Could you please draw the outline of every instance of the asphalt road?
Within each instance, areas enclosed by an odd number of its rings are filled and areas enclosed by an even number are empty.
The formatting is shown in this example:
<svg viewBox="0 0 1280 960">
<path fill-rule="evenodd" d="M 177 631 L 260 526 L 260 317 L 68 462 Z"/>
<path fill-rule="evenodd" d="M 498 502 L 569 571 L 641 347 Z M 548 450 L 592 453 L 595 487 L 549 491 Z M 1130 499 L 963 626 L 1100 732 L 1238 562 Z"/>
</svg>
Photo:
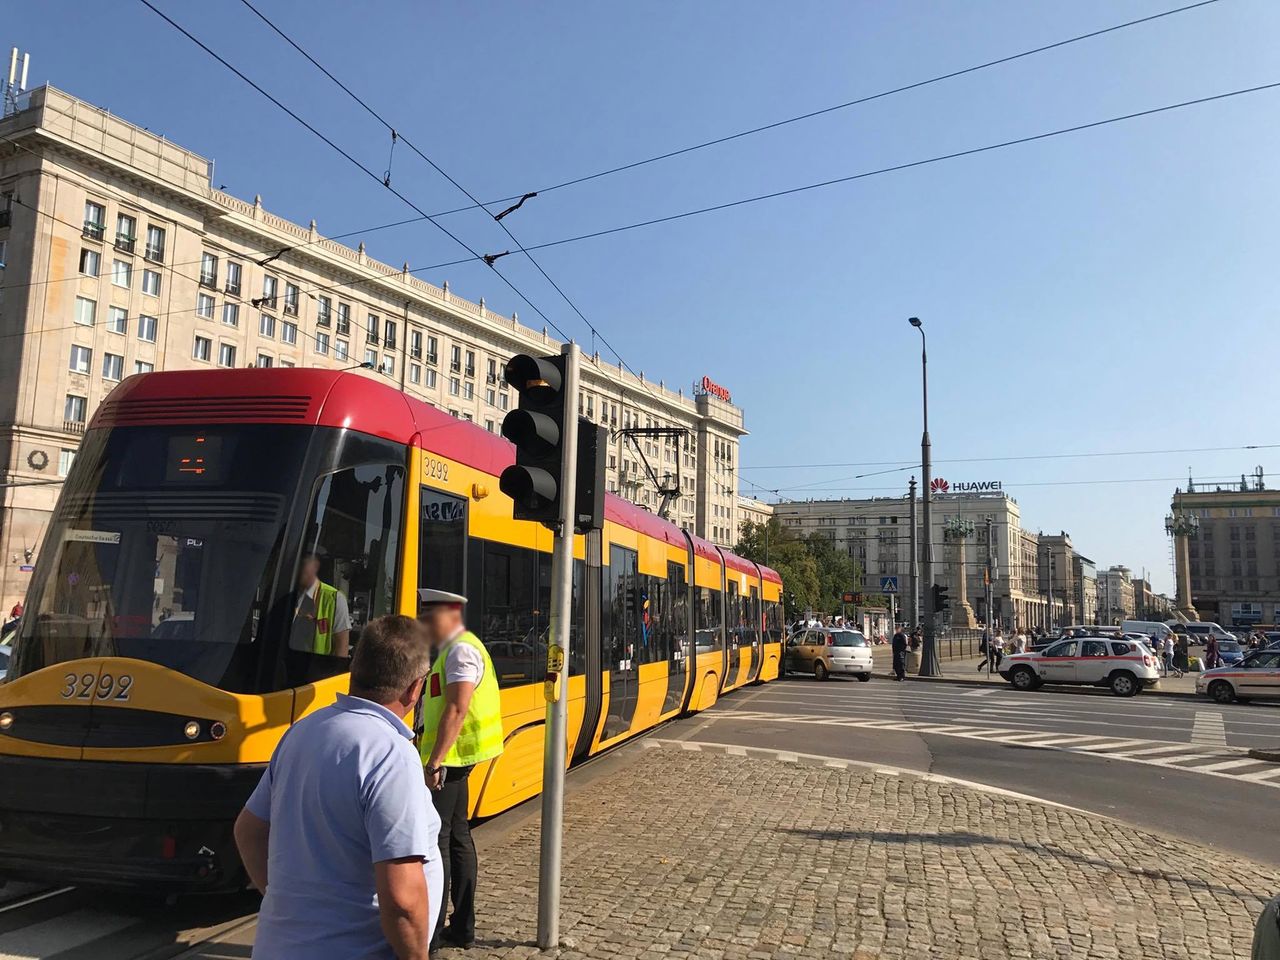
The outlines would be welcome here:
<svg viewBox="0 0 1280 960">
<path fill-rule="evenodd" d="M 741 692 L 721 702 L 714 710 L 665 728 L 662 737 L 770 748 L 851 759 L 934 773 L 1020 792 L 1132 822 L 1174 836 L 1183 836 L 1270 864 L 1280 865 L 1280 834 L 1265 828 L 1265 815 L 1280 798 L 1280 765 L 1251 760 L 1246 754 L 1248 747 L 1280 745 L 1280 706 L 1215 704 L 1155 697 L 1126 699 L 1041 690 L 1033 693 L 932 683 L 818 681 L 797 678 Z"/>
</svg>

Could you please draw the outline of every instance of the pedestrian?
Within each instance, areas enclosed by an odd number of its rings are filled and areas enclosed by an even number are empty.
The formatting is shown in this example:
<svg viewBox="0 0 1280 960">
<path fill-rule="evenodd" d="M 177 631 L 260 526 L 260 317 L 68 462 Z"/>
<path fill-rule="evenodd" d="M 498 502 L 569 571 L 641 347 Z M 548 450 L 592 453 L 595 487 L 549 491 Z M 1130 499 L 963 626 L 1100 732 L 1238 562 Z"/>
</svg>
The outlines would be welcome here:
<svg viewBox="0 0 1280 960">
<path fill-rule="evenodd" d="M 1016 634 L 1011 640 L 1010 645 L 1010 652 L 1019 654 L 1025 652 L 1027 644 L 1026 637 L 1020 634 Z"/>
<path fill-rule="evenodd" d="M 1215 668 L 1219 665 L 1218 644 L 1217 638 L 1210 633 L 1204 644 L 1203 669 L 1207 670 Z"/>
<path fill-rule="evenodd" d="M 906 670 L 906 657 L 909 641 L 902 628 L 898 628 L 893 635 L 891 643 L 893 670 L 896 681 L 901 682 L 905 680 Z"/>
<path fill-rule="evenodd" d="M 424 960 L 444 889 L 438 839 L 439 821 L 429 802 L 410 728 L 404 722 L 418 704 L 429 664 L 424 629 L 408 616 L 387 616 L 373 620 L 363 630 L 351 666 L 350 693 L 292 725 L 277 746 L 268 767 L 235 823 L 234 838 L 250 880 L 263 895 L 252 956 L 261 960 L 376 960 Z"/>
<path fill-rule="evenodd" d="M 1166 636 L 1161 639 L 1165 674 L 1167 676 L 1175 670 L 1174 663 L 1174 646 L 1172 636 Z"/>
<path fill-rule="evenodd" d="M 479 637 L 465 628 L 461 611 L 467 600 L 461 595 L 426 588 L 420 591 L 421 613 L 435 657 L 423 698 L 423 728 L 420 745 L 425 777 L 441 822 L 440 849 L 444 866 L 444 883 L 454 910 L 446 927 L 444 908 L 440 912 L 432 943 L 464 948 L 473 945 L 475 933 L 475 896 L 478 862 L 469 827 L 469 777 L 476 764 L 498 757 L 503 751 L 504 735 L 499 689 L 493 664 Z"/>
</svg>

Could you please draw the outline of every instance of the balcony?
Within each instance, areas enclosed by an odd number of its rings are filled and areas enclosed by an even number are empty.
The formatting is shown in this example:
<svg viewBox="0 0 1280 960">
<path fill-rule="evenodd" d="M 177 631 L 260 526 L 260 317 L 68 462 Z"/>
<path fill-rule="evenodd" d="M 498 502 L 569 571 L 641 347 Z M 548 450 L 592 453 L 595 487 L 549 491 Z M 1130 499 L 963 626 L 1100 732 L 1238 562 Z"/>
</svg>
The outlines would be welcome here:
<svg viewBox="0 0 1280 960">
<path fill-rule="evenodd" d="M 83 225 L 82 236 L 86 239 L 98 241 L 102 241 L 105 231 L 104 224 L 86 220 Z"/>
<path fill-rule="evenodd" d="M 144 258 L 149 262 L 160 264 L 164 263 L 165 252 L 164 247 L 160 245 L 147 244 L 144 253 Z"/>
<path fill-rule="evenodd" d="M 434 366 L 438 364 L 438 353 L 429 353 L 426 357 L 426 362 L 431 365 Z"/>
<path fill-rule="evenodd" d="M 85 431 L 86 425 L 84 421 L 78 420 L 64 420 L 64 432 L 77 435 L 82 435 Z"/>
<path fill-rule="evenodd" d="M 317 326 L 327 328 L 331 326 L 331 315 L 327 313 L 317 315 Z M 339 333 L 343 332 L 340 328 Z"/>
<path fill-rule="evenodd" d="M 276 295 L 269 296 L 265 294 L 252 303 L 262 309 L 276 310 L 278 299 Z"/>
<path fill-rule="evenodd" d="M 136 238 L 121 234 L 117 234 L 113 245 L 115 250 L 121 253 L 131 255 L 135 252 L 136 242 Z"/>
<path fill-rule="evenodd" d="M 217 280 L 216 275 L 206 274 L 201 274 L 199 281 L 199 286 L 213 290 L 216 290 L 217 286 Z"/>
<path fill-rule="evenodd" d="M 336 330 L 337 335 L 348 336 L 350 332 L 350 324 L 349 319 L 345 319 L 340 317 L 337 323 Z"/>
<path fill-rule="evenodd" d="M 383 340 L 384 347 L 395 350 L 397 346 L 397 338 L 394 336 L 386 336 Z"/>
<path fill-rule="evenodd" d="M 241 295 L 241 284 L 237 281 L 228 280 L 225 287 L 224 292 L 229 295 L 237 297 Z"/>
<path fill-rule="evenodd" d="M 286 298 L 283 311 L 285 315 L 296 316 L 298 315 L 298 301 L 295 299 L 290 299 Z"/>
<path fill-rule="evenodd" d="M 461 363 L 458 361 L 451 361 L 450 368 L 451 372 L 461 372 Z"/>
<path fill-rule="evenodd" d="M 475 378 L 475 366 L 467 366 L 464 375 L 468 378 Z"/>
<path fill-rule="evenodd" d="M 377 345 L 380 341 L 380 336 L 376 330 L 368 330 L 366 336 L 366 342 L 372 344 Z"/>
<path fill-rule="evenodd" d="M 415 348 L 411 348 L 410 353 L 411 358 L 417 360 L 421 360 L 422 356 L 422 349 L 419 347 Z"/>
<path fill-rule="evenodd" d="M 497 373 L 491 372 L 486 375 L 486 382 L 489 384 L 496 384 L 498 381 Z"/>
</svg>

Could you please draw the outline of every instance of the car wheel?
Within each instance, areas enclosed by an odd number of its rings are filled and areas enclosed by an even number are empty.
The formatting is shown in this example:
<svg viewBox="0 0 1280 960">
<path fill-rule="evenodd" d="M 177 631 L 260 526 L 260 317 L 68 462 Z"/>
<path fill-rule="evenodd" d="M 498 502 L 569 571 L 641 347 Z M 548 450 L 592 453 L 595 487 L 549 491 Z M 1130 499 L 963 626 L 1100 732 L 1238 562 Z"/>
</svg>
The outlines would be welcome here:
<svg viewBox="0 0 1280 960">
<path fill-rule="evenodd" d="M 871 678 L 871 673 L 862 673 L 857 675 L 857 679 L 861 682 L 868 682 Z"/>
<path fill-rule="evenodd" d="M 1037 685 L 1038 678 L 1033 669 L 1026 666 L 1018 666 L 1013 669 L 1009 676 L 1009 682 L 1017 689 L 1027 691 L 1035 689 Z"/>
<path fill-rule="evenodd" d="M 819 660 L 814 664 L 814 675 L 815 679 L 820 681 L 829 679 L 830 673 L 825 664 Z"/>
<path fill-rule="evenodd" d="M 1228 704 L 1232 702 L 1236 699 L 1233 687 L 1230 683 L 1224 680 L 1216 680 L 1210 684 L 1207 691 L 1210 697 L 1216 702 L 1220 704 Z"/>
<path fill-rule="evenodd" d="M 1133 674 L 1127 671 L 1116 671 L 1110 678 L 1109 685 L 1113 694 L 1122 697 L 1133 697 L 1141 690 L 1141 685 Z"/>
</svg>

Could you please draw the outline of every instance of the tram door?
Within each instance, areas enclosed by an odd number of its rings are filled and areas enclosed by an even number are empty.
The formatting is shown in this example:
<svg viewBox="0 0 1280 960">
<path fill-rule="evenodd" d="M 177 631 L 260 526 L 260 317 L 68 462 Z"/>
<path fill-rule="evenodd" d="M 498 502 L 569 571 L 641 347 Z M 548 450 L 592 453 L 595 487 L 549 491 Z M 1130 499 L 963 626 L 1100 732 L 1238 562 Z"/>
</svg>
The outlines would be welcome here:
<svg viewBox="0 0 1280 960">
<path fill-rule="evenodd" d="M 638 678 L 642 639 L 641 631 L 645 599 L 641 594 L 638 572 L 638 555 L 636 551 L 610 544 L 610 564 L 603 572 L 604 582 L 602 604 L 605 622 L 602 636 L 603 660 L 609 675 L 608 710 L 603 732 L 603 739 L 615 738 L 630 729 L 638 699 Z"/>
<path fill-rule="evenodd" d="M 725 622 L 728 651 L 728 666 L 722 688 L 727 689 L 736 685 L 741 661 L 740 647 L 746 640 L 743 634 L 741 619 L 741 607 L 738 580 L 728 576 L 725 598 Z"/>
<path fill-rule="evenodd" d="M 764 658 L 762 610 L 758 586 L 752 585 L 749 589 L 749 597 L 745 628 L 749 635 L 753 651 L 752 664 L 749 680 L 754 681 L 759 679 Z"/>
</svg>

